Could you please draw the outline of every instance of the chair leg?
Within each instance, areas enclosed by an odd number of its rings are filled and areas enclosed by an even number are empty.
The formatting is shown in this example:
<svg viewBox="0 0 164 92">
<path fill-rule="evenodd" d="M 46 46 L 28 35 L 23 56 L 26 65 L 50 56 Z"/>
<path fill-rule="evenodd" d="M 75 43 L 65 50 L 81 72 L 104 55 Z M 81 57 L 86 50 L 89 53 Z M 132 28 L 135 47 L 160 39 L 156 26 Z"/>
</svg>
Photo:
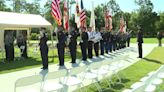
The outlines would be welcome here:
<svg viewBox="0 0 164 92">
<path fill-rule="evenodd" d="M 119 81 L 119 83 L 122 83 L 121 79 L 118 74 L 118 73 L 115 72 L 114 74 L 115 74 Z"/>
<path fill-rule="evenodd" d="M 97 82 L 95 83 L 94 83 L 97 88 L 99 92 L 102 92 L 102 90 L 99 84 Z"/>
</svg>

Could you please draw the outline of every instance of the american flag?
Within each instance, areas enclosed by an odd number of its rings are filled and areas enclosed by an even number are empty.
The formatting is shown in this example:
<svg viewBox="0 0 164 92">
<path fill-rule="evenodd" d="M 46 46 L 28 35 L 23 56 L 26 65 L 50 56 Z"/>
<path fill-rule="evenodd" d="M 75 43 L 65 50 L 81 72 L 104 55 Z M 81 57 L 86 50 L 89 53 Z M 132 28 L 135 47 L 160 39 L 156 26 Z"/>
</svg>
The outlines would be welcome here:
<svg viewBox="0 0 164 92">
<path fill-rule="evenodd" d="M 83 0 L 81 0 L 81 6 L 80 19 L 81 27 L 85 27 L 86 25 L 86 16 L 83 4 Z"/>
<path fill-rule="evenodd" d="M 106 9 L 104 13 L 105 26 L 106 30 L 109 26 L 109 20 L 108 15 L 109 11 Z"/>
<path fill-rule="evenodd" d="M 112 15 L 110 11 L 109 12 L 108 16 L 109 20 L 110 24 L 109 22 L 109 26 L 110 32 L 113 28 L 112 23 Z"/>
<path fill-rule="evenodd" d="M 64 27 L 67 32 L 68 30 L 68 11 L 67 4 L 67 0 L 65 0 L 64 3 L 64 19 L 63 17 L 64 21 L 63 19 L 64 23 Z"/>
<path fill-rule="evenodd" d="M 123 17 L 123 15 L 120 19 L 120 32 L 124 32 L 124 22 L 125 24 Z"/>
<path fill-rule="evenodd" d="M 52 7 L 51 5 L 52 9 L 52 12 L 51 10 L 52 15 L 57 22 L 59 26 L 60 24 L 61 26 L 62 22 L 61 24 L 62 16 L 60 8 L 60 4 L 59 6 L 60 2 L 60 0 L 53 0 L 52 3 Z"/>
</svg>

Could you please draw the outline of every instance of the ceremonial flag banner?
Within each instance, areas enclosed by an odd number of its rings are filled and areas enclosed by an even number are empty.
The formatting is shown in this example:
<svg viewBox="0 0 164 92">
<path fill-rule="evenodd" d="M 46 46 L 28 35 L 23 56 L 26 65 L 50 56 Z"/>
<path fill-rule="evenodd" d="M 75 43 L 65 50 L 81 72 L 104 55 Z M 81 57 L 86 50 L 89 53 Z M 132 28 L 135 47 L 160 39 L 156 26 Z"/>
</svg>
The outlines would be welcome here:
<svg viewBox="0 0 164 92">
<path fill-rule="evenodd" d="M 113 28 L 112 23 L 112 15 L 109 11 L 108 19 L 109 17 L 109 22 L 110 22 L 109 26 L 110 32 Z"/>
<path fill-rule="evenodd" d="M 76 22 L 78 29 L 80 26 L 80 13 L 78 1 L 76 1 L 76 7 L 75 20 L 75 24 Z"/>
<path fill-rule="evenodd" d="M 122 16 L 120 19 L 120 32 L 124 32 L 124 20 Z"/>
<path fill-rule="evenodd" d="M 108 14 L 108 10 L 106 9 L 105 8 L 104 14 L 105 26 L 106 30 L 108 28 L 109 24 Z"/>
<path fill-rule="evenodd" d="M 60 8 L 60 0 L 52 0 L 52 7 L 51 5 L 52 9 L 52 12 L 51 10 L 52 15 L 57 22 L 59 26 L 60 24 L 61 26 L 62 22 L 61 24 L 62 16 Z"/>
<path fill-rule="evenodd" d="M 86 16 L 83 4 L 83 0 L 81 0 L 81 6 L 80 19 L 81 27 L 86 27 Z"/>
<path fill-rule="evenodd" d="M 91 16 L 90 23 L 90 27 L 92 28 L 92 32 L 94 30 L 95 32 L 95 20 L 94 7 L 94 2 L 92 2 L 92 7 Z"/>
<path fill-rule="evenodd" d="M 124 25 L 124 31 L 122 32 L 126 33 L 127 25 L 125 20 Z"/>
<path fill-rule="evenodd" d="M 65 0 L 64 3 L 64 19 L 63 17 L 64 21 L 63 19 L 64 23 L 64 27 L 67 32 L 68 30 L 69 25 L 68 22 L 68 11 L 67 4 L 67 0 Z"/>
<path fill-rule="evenodd" d="M 106 9 L 104 13 L 105 25 L 106 29 L 110 29 L 110 32 L 113 28 L 112 23 L 112 16 L 108 9 Z"/>
</svg>

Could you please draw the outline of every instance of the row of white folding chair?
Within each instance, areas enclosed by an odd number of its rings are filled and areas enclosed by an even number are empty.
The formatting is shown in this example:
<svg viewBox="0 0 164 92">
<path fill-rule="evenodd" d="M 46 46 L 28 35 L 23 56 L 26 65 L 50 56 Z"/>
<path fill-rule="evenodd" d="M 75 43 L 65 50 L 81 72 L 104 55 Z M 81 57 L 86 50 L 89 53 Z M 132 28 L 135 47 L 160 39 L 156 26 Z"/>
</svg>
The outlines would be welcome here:
<svg viewBox="0 0 164 92">
<path fill-rule="evenodd" d="M 145 90 L 145 92 L 153 92 L 157 89 L 155 88 L 159 88 L 157 87 L 164 81 L 162 79 L 158 78 L 158 75 L 164 71 L 164 65 L 162 65 L 159 69 L 152 74 L 152 77 L 150 81 L 148 79 L 147 82 L 147 86 Z"/>
<path fill-rule="evenodd" d="M 137 82 L 132 85 L 131 84 L 131 89 L 127 89 L 122 92 L 145 92 L 143 91 L 148 92 L 154 92 L 156 88 L 156 85 L 153 83 L 156 79 L 158 74 L 162 71 L 163 71 L 164 67 L 164 66 L 161 66 L 158 70 L 152 73 L 149 73 L 147 77 L 145 77 L 141 78 L 140 82 Z M 143 88 L 139 91 L 135 91 L 139 88 L 142 87 L 140 88 Z"/>
<path fill-rule="evenodd" d="M 110 69 L 109 68 L 111 63 L 117 61 L 117 62 L 123 59 L 125 59 L 125 57 L 127 58 L 127 56 L 122 56 L 123 57 L 117 58 L 116 58 L 110 61 L 104 60 L 104 61 L 92 63 L 88 68 L 89 71 L 86 73 L 86 77 L 84 78 L 89 79 L 93 80 L 92 81 L 92 83 L 94 83 L 98 90 L 100 92 L 102 91 L 101 86 L 96 82 L 100 81 L 98 79 L 99 76 L 103 76 L 103 77 L 105 80 L 108 76 L 109 78 L 108 74 L 110 71 Z M 110 87 L 110 83 L 108 82 L 111 82 L 110 77 L 108 81 L 107 79 L 106 81 Z M 109 67 L 105 69 L 102 67 L 107 66 Z M 114 72 L 113 70 L 112 72 Z"/>
<path fill-rule="evenodd" d="M 56 84 L 55 89 L 54 86 L 51 86 L 49 85 L 53 83 L 51 82 L 47 82 L 47 80 L 54 79 L 58 78 L 62 79 L 59 77 L 63 77 L 67 75 L 67 70 L 63 69 L 64 70 L 61 70 L 49 73 L 48 74 L 44 80 L 46 80 L 46 81 L 37 80 L 36 77 L 40 77 L 39 75 L 36 75 L 28 77 L 22 78 L 17 80 L 15 84 L 15 89 L 16 87 L 25 86 L 25 85 L 20 84 L 22 83 L 26 83 L 24 84 L 29 85 L 31 82 L 31 84 L 35 84 L 37 82 L 42 82 L 43 85 L 42 86 L 40 90 L 46 91 L 61 90 L 63 87 L 63 85 L 62 84 L 64 84 L 66 84 L 67 87 L 71 85 L 74 85 L 77 83 L 73 84 L 69 84 L 69 81 L 70 77 L 67 77 L 67 82 L 65 82 L 65 78 L 63 79 L 63 83 Z M 84 66 L 80 67 L 72 68 L 69 73 L 69 76 L 75 75 L 79 73 L 85 72 L 86 68 L 86 66 Z M 102 65 L 106 65 L 106 64 L 110 62 L 108 61 L 104 61 L 103 64 L 101 63 L 103 62 L 96 62 L 89 65 L 87 70 L 89 71 L 91 69 L 100 68 L 101 66 Z M 103 75 L 101 72 L 103 71 L 99 72 L 98 74 L 98 71 L 96 77 L 93 79 L 97 81 L 97 79 L 96 79 L 98 75 L 99 74 L 101 73 Z M 81 83 L 82 81 L 79 81 L 77 84 L 81 85 Z M 81 80 L 83 80 L 84 77 L 81 77 Z M 108 73 L 108 72 L 107 70 L 104 74 Z M 35 79 L 36 79 L 36 81 L 32 81 Z M 29 82 L 27 81 L 32 80 Z M 41 78 L 37 78 L 39 79 Z M 79 87 L 81 87 L 80 85 Z M 25 82 L 22 82 L 23 81 Z"/>
</svg>

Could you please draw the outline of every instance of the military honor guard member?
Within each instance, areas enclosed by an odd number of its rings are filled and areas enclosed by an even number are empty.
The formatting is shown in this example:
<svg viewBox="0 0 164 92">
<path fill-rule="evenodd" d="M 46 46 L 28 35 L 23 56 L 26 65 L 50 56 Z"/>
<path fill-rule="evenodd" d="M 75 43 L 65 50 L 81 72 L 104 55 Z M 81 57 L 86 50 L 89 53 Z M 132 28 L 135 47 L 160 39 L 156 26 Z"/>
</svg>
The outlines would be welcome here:
<svg viewBox="0 0 164 92">
<path fill-rule="evenodd" d="M 48 39 L 45 33 L 46 28 L 45 30 L 45 28 L 41 28 L 40 35 L 40 44 L 39 42 L 41 56 L 42 60 L 43 67 L 40 69 L 46 70 L 44 69 L 48 69 L 48 47 L 47 43 Z"/>
<path fill-rule="evenodd" d="M 81 37 L 80 44 L 82 55 L 82 60 L 85 61 L 87 60 L 87 54 L 88 40 L 88 33 L 86 32 L 86 28 L 82 27 L 81 28 Z"/>
<path fill-rule="evenodd" d="M 139 28 L 137 35 L 138 48 L 139 53 L 139 57 L 137 58 L 142 58 L 142 49 L 143 37 L 143 31 L 141 27 L 139 25 L 138 29 Z"/>
<path fill-rule="evenodd" d="M 130 47 L 130 45 L 131 33 L 133 31 L 130 31 L 127 35 L 127 46 Z"/>
<path fill-rule="evenodd" d="M 102 39 L 100 41 L 100 47 L 101 53 L 99 54 L 104 55 L 104 51 L 105 47 L 104 42 L 105 44 L 105 33 L 104 28 L 101 28 L 100 32 L 101 34 Z"/>
<path fill-rule="evenodd" d="M 70 52 L 72 61 L 70 62 L 72 63 L 76 63 L 76 59 L 77 45 L 77 37 L 80 35 L 78 29 L 75 29 L 75 28 L 71 26 L 70 28 L 70 32 L 68 37 L 69 37 L 70 40 L 69 45 Z"/>
<path fill-rule="evenodd" d="M 66 43 L 66 33 L 65 35 L 63 27 L 60 26 L 58 27 L 57 36 L 58 41 L 57 46 L 58 52 L 59 62 L 59 66 L 64 66 L 64 56 L 66 44 L 65 41 Z"/>
</svg>

